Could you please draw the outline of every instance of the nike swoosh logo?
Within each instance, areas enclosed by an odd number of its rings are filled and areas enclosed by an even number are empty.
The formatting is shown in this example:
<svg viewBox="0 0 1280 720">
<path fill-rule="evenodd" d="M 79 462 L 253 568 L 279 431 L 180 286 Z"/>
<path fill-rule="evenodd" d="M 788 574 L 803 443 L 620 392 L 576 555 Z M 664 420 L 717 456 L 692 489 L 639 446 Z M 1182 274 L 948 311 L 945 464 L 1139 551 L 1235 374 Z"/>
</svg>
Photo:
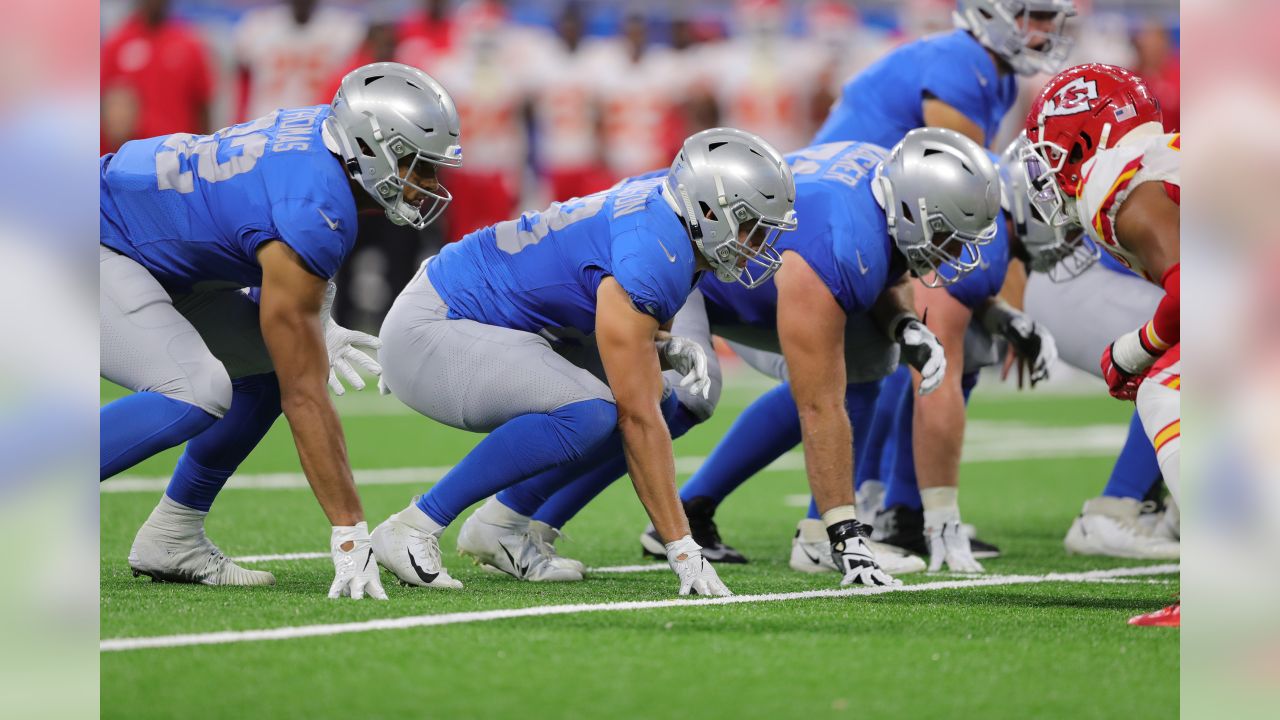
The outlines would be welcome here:
<svg viewBox="0 0 1280 720">
<path fill-rule="evenodd" d="M 816 565 L 820 565 L 821 563 L 820 558 L 814 556 L 808 553 L 807 549 L 801 546 L 802 554 L 804 554 L 810 561 Z"/>
<path fill-rule="evenodd" d="M 976 67 L 972 68 L 981 86 L 984 87 L 988 86 L 989 81 L 985 75 Z"/>
<path fill-rule="evenodd" d="M 528 569 L 519 565 L 506 547 L 500 544 L 504 552 L 507 556 L 511 564 L 516 570 L 520 578 L 524 578 Z"/>
<path fill-rule="evenodd" d="M 857 261 L 859 270 L 862 275 L 867 275 L 869 272 L 869 268 L 865 265 L 862 257 L 859 251 L 855 251 Z"/>
<path fill-rule="evenodd" d="M 338 230 L 339 226 L 339 222 L 331 219 L 324 213 L 322 209 L 317 208 L 317 210 L 331 230 Z"/>
<path fill-rule="evenodd" d="M 668 259 L 672 263 L 676 263 L 677 259 L 665 246 L 659 238 L 658 243 L 662 249 Z"/>
<path fill-rule="evenodd" d="M 406 549 L 406 550 L 411 566 L 419 578 L 425 583 L 430 584 L 438 577 L 439 573 L 429 573 L 424 571 L 417 563 L 411 552 Z"/>
<path fill-rule="evenodd" d="M 362 569 L 362 573 L 367 568 L 370 561 L 373 557 L 371 548 L 368 552 L 365 563 Z"/>
</svg>

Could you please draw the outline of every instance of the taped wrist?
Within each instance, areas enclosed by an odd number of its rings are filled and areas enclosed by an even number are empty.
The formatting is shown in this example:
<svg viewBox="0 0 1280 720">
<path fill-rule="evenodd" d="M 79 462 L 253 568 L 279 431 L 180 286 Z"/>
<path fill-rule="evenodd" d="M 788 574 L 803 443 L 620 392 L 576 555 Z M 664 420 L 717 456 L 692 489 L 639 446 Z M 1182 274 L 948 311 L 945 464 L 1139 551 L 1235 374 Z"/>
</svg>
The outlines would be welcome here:
<svg viewBox="0 0 1280 720">
<path fill-rule="evenodd" d="M 995 297 L 983 308 L 980 319 L 982 327 L 990 334 L 994 336 L 1006 336 L 1008 329 L 1015 318 L 1022 314 L 1000 298 Z"/>
<path fill-rule="evenodd" d="M 837 545 L 843 541 L 857 537 L 860 537 L 865 539 L 870 537 L 871 531 L 871 527 L 854 519 L 837 522 L 827 527 L 827 534 L 830 541 L 833 545 Z"/>
<path fill-rule="evenodd" d="M 1141 338 L 1145 335 L 1146 325 L 1144 327 L 1125 334 L 1113 342 L 1111 350 L 1112 361 L 1118 369 L 1130 375 L 1136 375 L 1146 371 L 1155 361 L 1159 354 L 1148 351 Z"/>
<path fill-rule="evenodd" d="M 918 321 L 921 319 L 912 311 L 906 311 L 895 315 L 886 327 L 889 338 L 895 342 L 901 343 L 903 336 L 908 325 L 913 321 Z"/>
</svg>

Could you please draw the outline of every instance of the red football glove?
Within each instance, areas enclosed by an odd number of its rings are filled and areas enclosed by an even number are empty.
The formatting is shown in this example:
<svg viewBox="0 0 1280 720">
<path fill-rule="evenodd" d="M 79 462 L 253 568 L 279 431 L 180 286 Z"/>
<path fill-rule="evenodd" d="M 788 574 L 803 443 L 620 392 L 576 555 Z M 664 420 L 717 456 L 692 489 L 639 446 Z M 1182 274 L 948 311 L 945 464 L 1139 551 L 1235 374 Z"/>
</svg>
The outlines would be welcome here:
<svg viewBox="0 0 1280 720">
<path fill-rule="evenodd" d="M 1122 369 L 1113 360 L 1114 343 L 1106 348 L 1101 357 L 1101 368 L 1104 379 L 1112 396 L 1118 399 L 1132 401 L 1136 399 L 1136 394 L 1145 373 L 1132 374 Z"/>
</svg>

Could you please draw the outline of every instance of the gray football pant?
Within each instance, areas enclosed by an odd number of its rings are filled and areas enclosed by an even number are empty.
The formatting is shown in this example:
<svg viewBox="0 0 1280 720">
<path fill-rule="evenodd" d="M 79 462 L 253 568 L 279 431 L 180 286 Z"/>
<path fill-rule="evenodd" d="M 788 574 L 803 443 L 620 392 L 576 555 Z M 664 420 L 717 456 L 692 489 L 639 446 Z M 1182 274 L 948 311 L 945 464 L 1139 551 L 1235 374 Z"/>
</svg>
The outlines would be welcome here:
<svg viewBox="0 0 1280 720">
<path fill-rule="evenodd" d="M 233 401 L 231 379 L 273 371 L 273 367 L 260 331 L 257 303 L 237 289 L 229 288 L 170 295 L 148 271 L 132 259 L 100 245 L 100 376 L 131 390 L 156 392 L 197 406 L 220 419 Z"/>
</svg>

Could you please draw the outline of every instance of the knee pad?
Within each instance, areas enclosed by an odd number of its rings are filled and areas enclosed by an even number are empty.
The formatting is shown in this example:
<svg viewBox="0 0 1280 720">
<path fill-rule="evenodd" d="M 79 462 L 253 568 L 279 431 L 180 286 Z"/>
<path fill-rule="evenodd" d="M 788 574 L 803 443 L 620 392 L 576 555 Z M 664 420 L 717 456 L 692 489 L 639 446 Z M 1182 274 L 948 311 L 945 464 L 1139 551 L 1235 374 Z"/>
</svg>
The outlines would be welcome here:
<svg viewBox="0 0 1280 720">
<path fill-rule="evenodd" d="M 589 451 L 612 435 L 617 426 L 617 409 L 612 402 L 596 399 L 567 404 L 550 412 L 551 417 L 557 420 L 557 431 L 560 437 L 566 459 L 571 462 L 582 458 Z"/>
</svg>

